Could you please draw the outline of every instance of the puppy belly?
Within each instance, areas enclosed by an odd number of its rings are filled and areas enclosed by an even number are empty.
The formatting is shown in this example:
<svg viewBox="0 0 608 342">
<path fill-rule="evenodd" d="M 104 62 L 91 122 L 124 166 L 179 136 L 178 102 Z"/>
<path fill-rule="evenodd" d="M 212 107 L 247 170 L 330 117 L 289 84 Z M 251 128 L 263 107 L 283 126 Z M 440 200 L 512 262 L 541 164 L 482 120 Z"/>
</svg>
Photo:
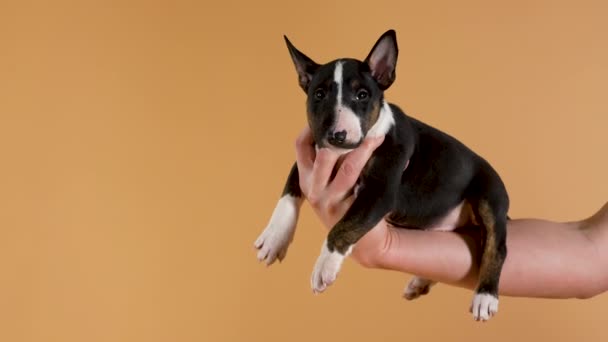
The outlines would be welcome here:
<svg viewBox="0 0 608 342">
<path fill-rule="evenodd" d="M 407 219 L 401 218 L 397 215 L 390 214 L 384 219 L 390 224 L 397 227 L 412 229 L 417 229 L 441 231 L 452 231 L 458 228 L 470 225 L 475 225 L 476 223 L 470 204 L 466 201 L 463 201 L 451 209 L 444 215 L 438 218 L 431 220 L 431 222 L 423 225 L 410 223 Z"/>
</svg>

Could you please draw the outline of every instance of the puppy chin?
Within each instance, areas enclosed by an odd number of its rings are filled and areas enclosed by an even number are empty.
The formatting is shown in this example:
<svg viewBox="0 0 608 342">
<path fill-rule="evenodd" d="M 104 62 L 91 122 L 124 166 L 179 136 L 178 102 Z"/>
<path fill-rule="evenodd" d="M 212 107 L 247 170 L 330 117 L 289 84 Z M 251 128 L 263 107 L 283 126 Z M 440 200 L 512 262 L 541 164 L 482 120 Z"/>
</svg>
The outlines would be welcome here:
<svg viewBox="0 0 608 342">
<path fill-rule="evenodd" d="M 352 151 L 353 149 L 354 148 L 349 149 L 345 148 L 336 147 L 332 145 L 329 145 L 328 148 L 333 152 L 337 154 L 342 155 L 346 154 Z"/>
<path fill-rule="evenodd" d="M 355 149 L 362 144 L 363 140 L 362 138 L 361 140 L 360 140 L 356 142 L 345 141 L 344 143 L 337 145 L 327 143 L 326 142 L 325 147 L 329 149 L 335 153 L 342 155 L 350 152 Z"/>
<path fill-rule="evenodd" d="M 332 151 L 341 155 L 350 152 L 360 146 L 363 142 L 364 138 L 363 138 L 355 142 L 347 141 L 340 144 L 335 144 L 329 143 L 328 139 L 322 139 L 318 140 L 315 144 L 315 148 L 317 152 L 321 148 L 326 148 Z"/>
</svg>

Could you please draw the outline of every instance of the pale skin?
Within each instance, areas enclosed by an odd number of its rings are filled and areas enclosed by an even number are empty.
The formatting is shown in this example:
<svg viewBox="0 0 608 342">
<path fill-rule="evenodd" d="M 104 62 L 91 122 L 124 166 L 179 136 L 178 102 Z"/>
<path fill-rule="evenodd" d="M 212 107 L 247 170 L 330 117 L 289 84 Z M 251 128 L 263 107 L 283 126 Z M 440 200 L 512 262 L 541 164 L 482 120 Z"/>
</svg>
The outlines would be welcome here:
<svg viewBox="0 0 608 342">
<path fill-rule="evenodd" d="M 502 270 L 499 287 L 500 295 L 524 297 L 559 298 L 590 298 L 608 290 L 608 202 L 597 213 L 586 219 L 570 222 L 556 222 L 539 219 L 512 219 L 507 224 L 507 241 L 508 255 Z M 479 228 L 470 226 L 451 231 L 427 231 L 398 228 L 391 226 L 383 220 L 356 243 L 351 256 L 363 266 L 404 272 L 451 285 L 472 289 L 476 286 L 480 250 Z M 361 146 L 346 155 L 333 179 L 331 174 L 339 158 L 338 154 L 325 148 L 315 152 L 310 131 L 307 127 L 296 140 L 296 154 L 302 192 L 325 227 L 329 230 L 342 217 L 353 201 L 352 189 L 363 167 L 377 146 L 381 144 L 383 138 L 367 138 Z M 455 213 L 450 213 L 443 221 L 446 230 L 463 225 Z"/>
</svg>

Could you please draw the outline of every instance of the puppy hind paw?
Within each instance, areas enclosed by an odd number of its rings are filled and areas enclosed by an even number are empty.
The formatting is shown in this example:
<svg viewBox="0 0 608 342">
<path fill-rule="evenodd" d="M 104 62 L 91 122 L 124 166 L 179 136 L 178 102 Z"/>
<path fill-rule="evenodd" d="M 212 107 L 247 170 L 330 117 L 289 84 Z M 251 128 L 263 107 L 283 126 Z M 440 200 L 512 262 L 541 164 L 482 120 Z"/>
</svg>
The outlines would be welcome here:
<svg viewBox="0 0 608 342">
<path fill-rule="evenodd" d="M 432 286 L 436 283 L 433 281 L 417 277 L 414 277 L 409 283 L 407 287 L 406 287 L 404 291 L 403 296 L 406 300 L 413 300 L 423 295 L 428 294 Z"/>
<path fill-rule="evenodd" d="M 487 293 L 476 293 L 471 304 L 470 311 L 473 315 L 474 321 L 480 321 L 484 322 L 488 320 L 498 313 L 498 305 L 499 301 L 497 296 Z"/>
</svg>

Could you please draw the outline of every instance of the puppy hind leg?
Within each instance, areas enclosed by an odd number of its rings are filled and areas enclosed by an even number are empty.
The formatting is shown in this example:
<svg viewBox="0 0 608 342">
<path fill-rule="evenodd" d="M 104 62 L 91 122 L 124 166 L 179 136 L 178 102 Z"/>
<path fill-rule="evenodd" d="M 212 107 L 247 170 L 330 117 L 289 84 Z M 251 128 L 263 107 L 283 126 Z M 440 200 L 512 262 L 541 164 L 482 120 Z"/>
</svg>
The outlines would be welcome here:
<svg viewBox="0 0 608 342">
<path fill-rule="evenodd" d="M 485 239 L 481 259 L 478 286 L 475 293 L 470 310 L 475 320 L 482 321 L 486 321 L 496 314 L 498 310 L 498 290 L 500 275 L 507 251 L 506 248 L 506 210 L 501 210 L 500 205 L 496 204 L 492 205 L 488 200 L 483 199 L 478 202 L 474 210 L 482 227 L 485 228 Z"/>
</svg>

